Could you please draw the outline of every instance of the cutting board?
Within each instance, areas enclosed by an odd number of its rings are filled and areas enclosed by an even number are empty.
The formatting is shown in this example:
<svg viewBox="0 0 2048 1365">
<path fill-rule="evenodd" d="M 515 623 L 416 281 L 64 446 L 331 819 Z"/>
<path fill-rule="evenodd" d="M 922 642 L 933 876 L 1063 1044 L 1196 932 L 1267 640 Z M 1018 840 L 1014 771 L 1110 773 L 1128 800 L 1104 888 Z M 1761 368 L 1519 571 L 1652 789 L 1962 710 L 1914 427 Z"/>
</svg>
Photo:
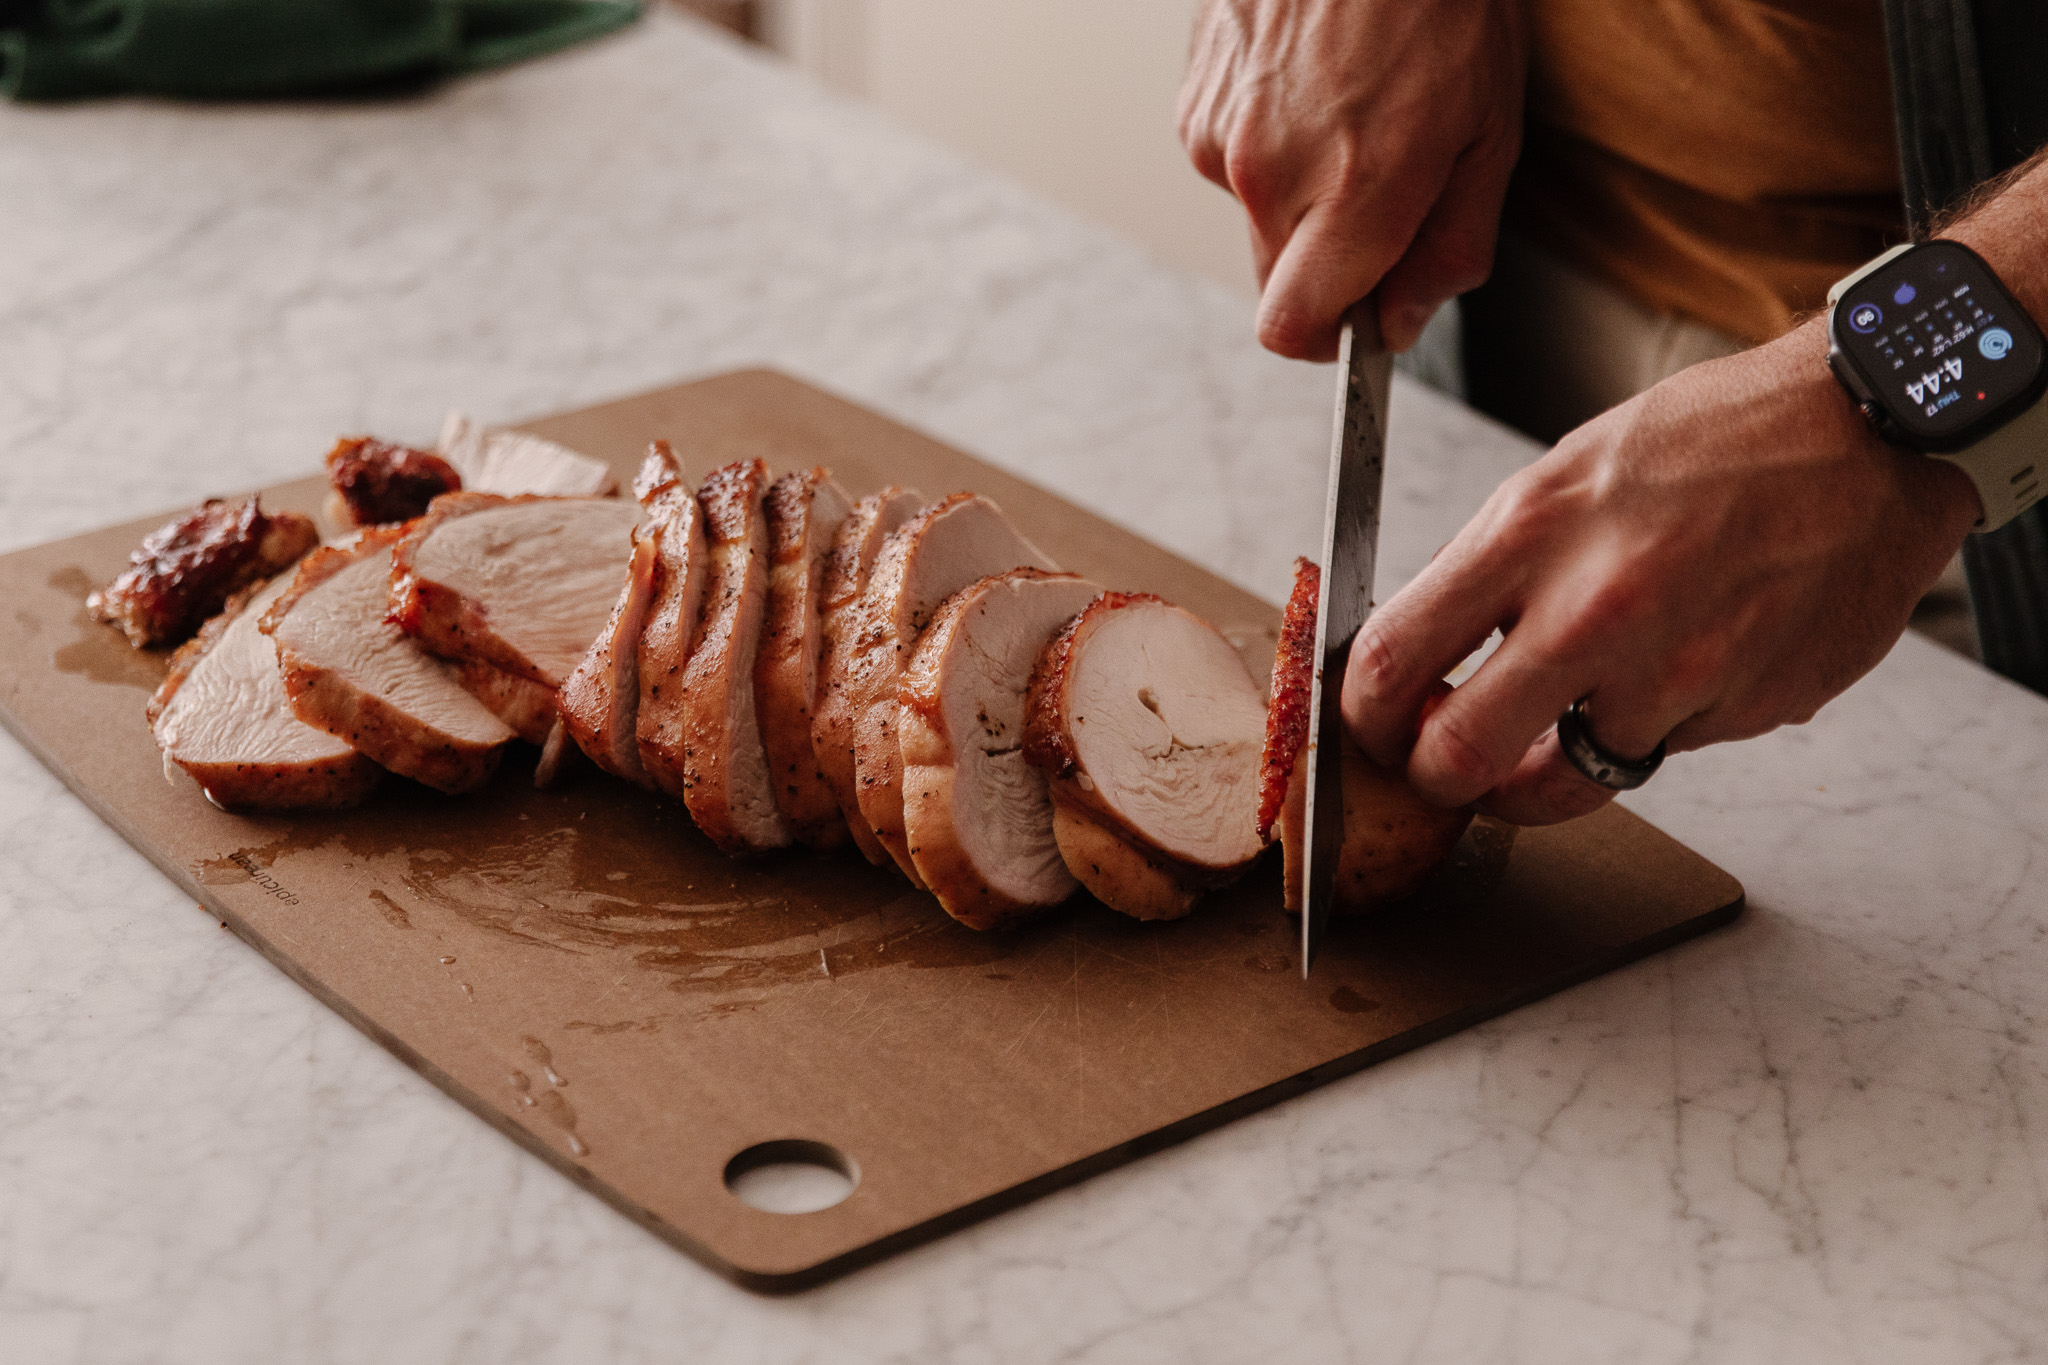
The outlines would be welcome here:
<svg viewBox="0 0 2048 1365">
<path fill-rule="evenodd" d="M 1082 898 L 1030 928 L 992 935 L 962 929 L 898 877 L 850 855 L 728 860 L 696 833 L 683 809 L 582 768 L 550 791 L 532 788 L 530 753 L 512 758 L 483 792 L 453 799 L 393 779 L 356 812 L 285 819 L 222 814 L 182 775 L 167 781 L 142 713 L 165 664 L 84 617 L 83 596 L 115 573 L 156 517 L 0 557 L 0 712 L 10 729 L 116 830 L 279 968 L 499 1130 L 682 1250 L 752 1289 L 795 1289 L 959 1226 L 1599 974 L 1735 918 L 1743 892 L 1729 875 L 1618 806 L 1565 826 L 1519 832 L 1481 821 L 1422 894 L 1372 920 L 1336 924 L 1311 981 L 1296 971 L 1295 922 L 1281 910 L 1277 855 L 1178 923 L 1141 925 Z M 778 471 L 825 462 L 857 494 L 889 483 L 990 494 L 1056 560 L 1109 586 L 1161 593 L 1212 620 L 1263 670 L 1279 617 L 1270 604 L 1032 485 L 859 407 L 771 371 L 720 376 L 532 423 L 531 429 L 607 459 L 626 477 L 650 438 L 670 437 L 693 473 L 755 455 Z M 734 1197 L 726 1173 L 779 1143 L 802 1144 L 858 1175 L 853 1193 L 834 1208 L 796 1215 L 763 1212 Z M 314 512 L 324 487 L 313 478 L 264 491 L 268 506 Z"/>
</svg>

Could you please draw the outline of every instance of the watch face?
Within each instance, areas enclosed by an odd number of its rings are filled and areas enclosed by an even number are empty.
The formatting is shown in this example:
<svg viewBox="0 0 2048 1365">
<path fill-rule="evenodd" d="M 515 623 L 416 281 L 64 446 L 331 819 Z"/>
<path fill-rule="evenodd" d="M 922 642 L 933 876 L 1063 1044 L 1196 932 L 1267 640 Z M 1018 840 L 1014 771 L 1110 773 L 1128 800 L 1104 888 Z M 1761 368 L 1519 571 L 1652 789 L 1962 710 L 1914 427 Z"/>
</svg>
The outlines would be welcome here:
<svg viewBox="0 0 2048 1365">
<path fill-rule="evenodd" d="M 1954 448 L 1983 436 L 2032 402 L 2040 394 L 2046 362 L 2041 334 L 1979 257 L 1955 243 L 1936 240 L 1905 253 L 1858 282 L 1836 305 L 1831 326 L 1835 343 L 1850 359 L 1904 436 L 1931 449 Z"/>
</svg>

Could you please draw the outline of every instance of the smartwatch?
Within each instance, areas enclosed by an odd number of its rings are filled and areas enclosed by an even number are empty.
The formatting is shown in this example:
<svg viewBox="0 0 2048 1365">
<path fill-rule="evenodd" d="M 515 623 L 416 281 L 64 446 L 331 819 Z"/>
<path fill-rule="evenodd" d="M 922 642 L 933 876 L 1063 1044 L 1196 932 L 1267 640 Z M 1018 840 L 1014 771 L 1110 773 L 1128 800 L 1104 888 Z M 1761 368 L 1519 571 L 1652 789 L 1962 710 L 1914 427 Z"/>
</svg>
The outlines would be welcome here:
<svg viewBox="0 0 2048 1365">
<path fill-rule="evenodd" d="M 1956 241 L 1936 240 L 1892 248 L 1829 289 L 1829 366 L 1883 440 L 1957 464 L 1971 477 L 1981 496 L 1984 514 L 1973 530 L 1998 529 L 2041 497 L 2048 463 L 2048 405 L 2039 401 L 2048 385 L 2048 351 L 2040 331 L 1981 257 Z"/>
</svg>

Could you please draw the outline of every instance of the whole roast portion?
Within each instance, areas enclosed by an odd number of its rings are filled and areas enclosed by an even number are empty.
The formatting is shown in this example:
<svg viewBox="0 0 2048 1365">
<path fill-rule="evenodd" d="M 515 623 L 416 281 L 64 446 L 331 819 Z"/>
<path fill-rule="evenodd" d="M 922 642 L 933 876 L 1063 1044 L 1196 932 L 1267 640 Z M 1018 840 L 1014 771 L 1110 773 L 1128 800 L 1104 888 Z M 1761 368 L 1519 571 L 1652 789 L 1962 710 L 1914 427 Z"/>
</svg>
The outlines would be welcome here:
<svg viewBox="0 0 2048 1365">
<path fill-rule="evenodd" d="M 985 497 L 963 491 L 934 501 L 897 487 L 854 499 L 821 467 L 773 476 L 759 459 L 728 463 L 693 482 L 666 441 L 652 446 L 626 500 L 597 461 L 531 436 L 488 431 L 457 415 L 434 453 L 351 437 L 328 460 L 337 519 L 359 529 L 322 547 L 299 525 L 215 503 L 157 533 L 95 606 L 139 639 L 162 641 L 208 616 L 148 708 L 163 755 L 226 810 L 311 811 L 355 805 L 386 770 L 454 795 L 483 785 L 515 739 L 542 746 L 535 780 L 550 783 L 576 753 L 613 778 L 680 799 L 702 832 L 729 854 L 853 845 L 932 894 L 952 917 L 975 929 L 1004 928 L 1065 902 L 1078 888 L 1131 917 L 1170 920 L 1245 873 L 1275 838 L 1284 845 L 1288 908 L 1299 908 L 1300 774 L 1316 568 L 1300 563 L 1269 696 L 1208 622 L 1153 595 L 1120 593 L 1061 570 Z M 1451 851 L 1470 814 L 1429 808 L 1398 777 L 1347 751 L 1340 909 L 1360 911 L 1406 894 Z M 146 603 L 154 624 L 138 628 L 102 603 Z"/>
</svg>

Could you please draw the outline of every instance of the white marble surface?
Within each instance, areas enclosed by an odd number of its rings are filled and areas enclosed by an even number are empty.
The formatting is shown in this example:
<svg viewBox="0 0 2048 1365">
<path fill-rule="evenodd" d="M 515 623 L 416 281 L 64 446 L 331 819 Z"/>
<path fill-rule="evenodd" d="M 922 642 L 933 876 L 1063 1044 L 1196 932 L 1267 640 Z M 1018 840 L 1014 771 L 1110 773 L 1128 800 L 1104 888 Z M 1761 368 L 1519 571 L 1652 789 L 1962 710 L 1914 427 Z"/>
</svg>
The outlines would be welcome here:
<svg viewBox="0 0 2048 1365">
<path fill-rule="evenodd" d="M 2020 1361 L 2048 1352 L 2048 706 L 1913 639 L 1809 728 L 1675 761 L 1633 804 L 1745 880 L 1753 907 L 1740 925 L 794 1299 L 737 1291 L 617 1216 L 474 1120 L 201 915 L 15 744 L 0 737 L 0 1362 L 948 1362 L 1435 1361 Z M 1273 597 L 1319 511 L 1329 374 L 1259 355 L 1244 307 L 692 29 L 661 15 L 624 37 L 405 103 L 186 109 L 137 102 L 0 112 L 0 550 L 304 471 L 339 429 L 428 437 L 446 405 L 512 419 L 741 364 L 772 363 L 841 390 L 1045 482 Z M 1528 448 L 1440 399 L 1404 387 L 1396 422 L 1388 575 L 1410 574 Z"/>
</svg>

